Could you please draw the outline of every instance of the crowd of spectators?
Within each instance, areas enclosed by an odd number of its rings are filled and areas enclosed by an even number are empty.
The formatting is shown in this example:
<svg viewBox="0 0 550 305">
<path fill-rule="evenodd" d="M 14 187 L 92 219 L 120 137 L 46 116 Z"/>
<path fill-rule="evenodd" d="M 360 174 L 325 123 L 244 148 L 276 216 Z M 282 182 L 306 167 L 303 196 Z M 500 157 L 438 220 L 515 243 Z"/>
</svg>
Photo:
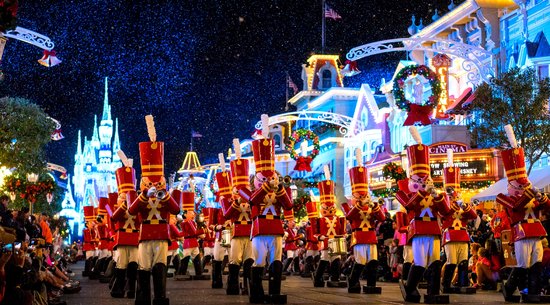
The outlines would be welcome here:
<svg viewBox="0 0 550 305">
<path fill-rule="evenodd" d="M 59 298 L 65 293 L 75 293 L 80 291 L 80 283 L 69 278 L 74 275 L 69 268 L 69 257 L 65 251 L 58 231 L 55 227 L 53 233 L 49 223 L 49 216 L 45 213 L 38 215 L 31 215 L 27 207 L 20 210 L 10 210 L 8 207 L 9 197 L 0 195 L 0 240 L 1 244 L 0 269 L 0 305 L 61 305 L 66 303 Z"/>
</svg>

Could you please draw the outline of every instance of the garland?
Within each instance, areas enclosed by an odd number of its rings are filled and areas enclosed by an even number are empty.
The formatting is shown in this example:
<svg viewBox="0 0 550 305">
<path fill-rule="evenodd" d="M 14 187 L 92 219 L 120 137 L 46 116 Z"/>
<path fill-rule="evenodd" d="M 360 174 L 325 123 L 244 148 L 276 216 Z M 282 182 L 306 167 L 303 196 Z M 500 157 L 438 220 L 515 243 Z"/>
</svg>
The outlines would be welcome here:
<svg viewBox="0 0 550 305">
<path fill-rule="evenodd" d="M 24 179 L 16 177 L 12 175 L 5 178 L 4 185 L 8 192 L 13 196 L 18 196 L 22 199 L 27 200 L 31 202 L 35 202 L 37 197 L 42 194 L 52 194 L 55 190 L 56 186 L 56 182 L 50 179 L 39 181 L 35 183 L 31 183 Z"/>
<path fill-rule="evenodd" d="M 422 125 L 427 125 L 431 124 L 429 117 L 433 109 L 437 107 L 442 89 L 441 90 L 441 85 L 436 73 L 434 72 L 428 67 L 424 65 L 411 65 L 402 69 L 397 73 L 393 87 L 393 92 L 395 103 L 400 109 L 408 112 L 409 114 L 404 124 L 404 126 L 412 125 L 417 122 L 420 121 Z M 413 103 L 405 98 L 405 93 L 404 91 L 406 78 L 418 76 L 417 75 L 423 76 L 425 78 L 429 81 L 432 95 L 420 105 Z"/>
<path fill-rule="evenodd" d="M 286 148 L 290 153 L 292 159 L 296 160 L 296 165 L 294 168 L 294 170 L 311 172 L 311 167 L 310 165 L 314 158 L 319 154 L 320 150 L 319 138 L 313 131 L 301 128 L 294 131 L 290 137 L 288 143 L 286 144 Z M 296 143 L 301 141 L 300 140 L 313 140 L 313 149 L 311 153 L 307 156 L 298 156 L 294 147 Z"/>
<path fill-rule="evenodd" d="M 405 170 L 399 165 L 393 162 L 388 162 L 390 163 L 385 164 L 382 170 L 382 173 L 385 179 L 393 179 L 394 181 L 398 181 L 407 178 Z"/>
</svg>

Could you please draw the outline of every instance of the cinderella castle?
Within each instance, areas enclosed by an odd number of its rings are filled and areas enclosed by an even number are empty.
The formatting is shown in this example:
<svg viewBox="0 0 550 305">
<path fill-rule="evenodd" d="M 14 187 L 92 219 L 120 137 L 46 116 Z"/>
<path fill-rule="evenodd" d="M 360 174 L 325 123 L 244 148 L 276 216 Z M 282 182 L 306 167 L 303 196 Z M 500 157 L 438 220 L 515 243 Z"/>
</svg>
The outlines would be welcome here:
<svg viewBox="0 0 550 305">
<path fill-rule="evenodd" d="M 105 77 L 105 87 L 103 111 L 98 127 L 97 116 L 94 116 L 94 124 L 92 137 L 89 140 L 86 135 L 83 142 L 81 136 L 81 130 L 78 131 L 78 138 L 77 151 L 75 155 L 75 164 L 72 178 L 74 202 L 76 211 L 81 212 L 84 205 L 97 205 L 98 197 L 107 197 L 109 189 L 113 192 L 116 191 L 116 187 L 115 170 L 121 166 L 121 161 L 116 152 L 121 149 L 118 132 L 118 120 L 115 118 L 114 127 L 108 96 L 108 79 Z"/>
</svg>

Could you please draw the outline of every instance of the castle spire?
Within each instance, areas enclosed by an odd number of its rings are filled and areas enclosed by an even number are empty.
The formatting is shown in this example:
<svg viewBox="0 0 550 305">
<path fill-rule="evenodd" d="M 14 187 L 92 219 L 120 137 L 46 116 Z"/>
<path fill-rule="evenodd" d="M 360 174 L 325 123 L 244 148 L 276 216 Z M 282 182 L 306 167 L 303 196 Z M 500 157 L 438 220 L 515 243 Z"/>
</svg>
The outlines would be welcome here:
<svg viewBox="0 0 550 305">
<path fill-rule="evenodd" d="M 109 103 L 108 94 L 108 77 L 105 77 L 105 83 L 104 102 L 103 109 L 102 120 L 111 120 L 111 116 Z"/>
<path fill-rule="evenodd" d="M 82 148 L 81 141 L 82 143 L 81 136 L 81 130 L 78 130 L 78 141 L 77 150 L 77 154 L 79 157 L 82 153 Z"/>
<path fill-rule="evenodd" d="M 97 115 L 94 115 L 94 122 L 93 135 L 91 139 L 91 144 L 95 149 L 99 149 L 100 148 L 100 144 L 99 133 L 97 123 Z"/>
<path fill-rule="evenodd" d="M 112 149 L 113 155 L 113 162 L 117 162 L 121 159 L 118 156 L 117 152 L 121 149 L 120 145 L 118 129 L 118 118 L 115 118 L 115 131 L 113 143 L 113 151 Z"/>
</svg>

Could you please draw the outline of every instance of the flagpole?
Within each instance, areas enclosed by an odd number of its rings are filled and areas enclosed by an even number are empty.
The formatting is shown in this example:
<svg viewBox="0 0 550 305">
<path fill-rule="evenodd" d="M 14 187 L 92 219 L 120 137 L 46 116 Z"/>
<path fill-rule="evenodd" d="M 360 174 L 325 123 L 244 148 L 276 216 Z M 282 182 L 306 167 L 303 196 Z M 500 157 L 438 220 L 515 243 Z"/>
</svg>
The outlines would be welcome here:
<svg viewBox="0 0 550 305">
<path fill-rule="evenodd" d="M 289 109 L 288 100 L 289 102 L 289 96 L 288 91 L 290 82 L 289 84 L 290 77 L 289 79 L 289 76 L 288 71 L 286 71 L 286 77 L 285 92 L 286 100 L 285 107 L 285 111 L 288 111 Z"/>
<path fill-rule="evenodd" d="M 321 0 L 322 4 L 322 54 L 324 54 L 325 48 L 325 18 L 325 13 L 326 7 L 325 0 Z"/>
</svg>

